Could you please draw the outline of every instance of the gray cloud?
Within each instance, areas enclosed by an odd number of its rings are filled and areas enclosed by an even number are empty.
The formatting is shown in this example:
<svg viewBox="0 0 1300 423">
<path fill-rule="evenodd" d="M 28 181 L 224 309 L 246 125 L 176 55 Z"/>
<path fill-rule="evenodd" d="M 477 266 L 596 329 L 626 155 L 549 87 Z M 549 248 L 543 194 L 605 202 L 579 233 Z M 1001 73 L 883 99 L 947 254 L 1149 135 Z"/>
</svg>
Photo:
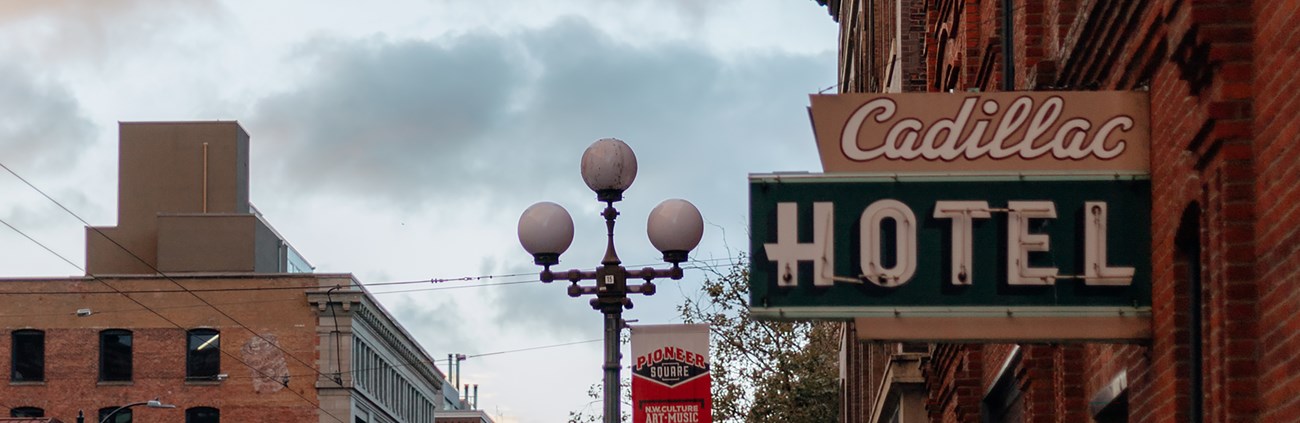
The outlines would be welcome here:
<svg viewBox="0 0 1300 423">
<path fill-rule="evenodd" d="M 78 102 L 61 84 L 39 78 L 15 65 L 0 62 L 0 110 L 4 111 L 0 116 L 0 161 L 20 171 L 71 165 L 83 149 L 93 141 L 94 127 L 84 115 Z"/>
<path fill-rule="evenodd" d="M 805 95 L 834 77 L 831 58 L 770 53 L 723 59 L 692 43 L 673 42 L 641 46 L 622 44 L 579 18 L 565 18 L 547 27 L 503 35 L 478 32 L 434 42 L 369 40 L 363 42 L 319 40 L 304 48 L 303 60 L 309 60 L 317 71 L 297 89 L 259 101 L 249 127 L 256 144 L 273 152 L 275 171 L 292 174 L 260 179 L 297 184 L 286 191 L 310 192 L 317 186 L 345 189 L 358 196 L 407 207 L 464 198 L 512 197 L 546 187 L 554 179 L 567 186 L 576 182 L 576 160 L 586 145 L 600 137 L 617 136 L 630 142 L 640 155 L 673 164 L 672 176 L 658 180 L 670 184 L 726 178 L 741 182 L 746 171 L 766 171 L 763 156 L 778 164 L 789 157 L 788 150 L 812 151 L 805 111 L 801 108 L 781 109 L 772 104 L 807 104 Z M 555 174 L 560 162 L 574 162 L 573 174 Z M 752 158 L 745 162 L 718 160 L 743 154 Z"/>
<path fill-rule="evenodd" d="M 416 304 L 408 296 L 396 301 L 396 305 L 388 309 L 409 333 L 416 339 L 427 340 L 424 349 L 436 359 L 440 358 L 439 354 L 451 352 L 463 352 L 467 348 L 477 348 L 476 337 L 468 333 L 464 323 L 466 311 L 453 302 L 430 303 L 424 302 Z"/>
<path fill-rule="evenodd" d="M 493 307 L 489 310 L 499 330 L 523 334 L 546 334 L 555 339 L 567 340 L 580 338 L 585 333 L 593 333 L 590 329 L 597 327 L 600 321 L 599 314 L 588 307 L 587 302 L 592 296 L 586 296 L 574 299 L 566 295 L 566 289 L 569 283 L 565 281 L 558 281 L 548 284 L 533 282 L 524 284 L 497 286 L 485 290 L 484 295 L 490 296 Z M 536 267 L 519 265 L 505 269 L 502 274 L 534 274 L 540 270 Z"/>
<path fill-rule="evenodd" d="M 319 71 L 298 90 L 261 101 L 249 132 L 276 157 L 275 171 L 291 173 L 285 180 L 317 183 L 357 193 L 377 195 L 401 202 L 408 201 L 411 193 L 457 191 L 457 181 L 478 165 L 470 148 L 481 142 L 486 142 L 507 117 L 512 98 L 522 82 L 522 73 L 510 56 L 508 43 L 500 38 L 474 35 L 456 38 L 445 45 L 411 41 L 391 43 L 381 40 L 350 42 L 318 40 L 303 51 Z"/>
</svg>

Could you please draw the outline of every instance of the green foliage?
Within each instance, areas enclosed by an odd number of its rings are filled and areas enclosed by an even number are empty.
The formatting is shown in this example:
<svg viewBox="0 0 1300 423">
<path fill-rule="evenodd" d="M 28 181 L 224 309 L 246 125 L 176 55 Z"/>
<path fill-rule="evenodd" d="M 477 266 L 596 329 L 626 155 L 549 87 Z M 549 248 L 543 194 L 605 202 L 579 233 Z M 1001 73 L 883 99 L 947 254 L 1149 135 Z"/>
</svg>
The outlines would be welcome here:
<svg viewBox="0 0 1300 423">
<path fill-rule="evenodd" d="M 838 419 L 839 402 L 838 369 L 839 328 L 835 322 L 783 321 L 758 321 L 751 318 L 748 311 L 749 262 L 744 256 L 724 269 L 704 269 L 711 274 L 704 282 L 700 296 L 678 307 L 686 323 L 709 323 L 711 327 L 711 366 L 713 389 L 713 414 L 715 422 L 829 422 Z"/>
</svg>

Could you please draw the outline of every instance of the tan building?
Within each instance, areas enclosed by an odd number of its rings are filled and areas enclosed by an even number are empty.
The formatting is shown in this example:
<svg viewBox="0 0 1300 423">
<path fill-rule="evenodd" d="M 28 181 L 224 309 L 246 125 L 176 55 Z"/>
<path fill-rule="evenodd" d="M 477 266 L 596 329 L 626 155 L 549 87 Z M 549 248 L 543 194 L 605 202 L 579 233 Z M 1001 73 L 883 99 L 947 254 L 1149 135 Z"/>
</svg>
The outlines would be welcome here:
<svg viewBox="0 0 1300 423">
<path fill-rule="evenodd" d="M 465 407 L 444 376 L 418 344 L 350 274 L 310 274 L 311 268 L 248 203 L 248 136 L 236 122 L 187 122 L 183 123 L 121 123 L 120 132 L 119 225 L 87 228 L 87 274 L 83 277 L 0 280 L 0 295 L 7 305 L 0 315 L 0 359 L 11 364 L 10 383 L 0 385 L 0 413 L 17 417 L 49 417 L 75 422 L 79 412 L 96 422 L 120 406 L 155 399 L 176 408 L 158 408 L 143 404 L 116 412 L 110 422 L 433 422 L 437 411 Z"/>
</svg>

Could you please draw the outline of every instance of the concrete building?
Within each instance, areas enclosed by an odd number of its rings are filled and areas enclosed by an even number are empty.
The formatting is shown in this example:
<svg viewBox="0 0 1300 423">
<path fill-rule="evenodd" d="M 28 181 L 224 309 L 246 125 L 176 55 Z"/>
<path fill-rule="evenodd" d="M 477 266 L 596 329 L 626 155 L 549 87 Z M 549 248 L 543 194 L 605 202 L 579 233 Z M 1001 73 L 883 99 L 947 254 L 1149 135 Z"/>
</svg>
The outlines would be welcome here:
<svg viewBox="0 0 1300 423">
<path fill-rule="evenodd" d="M 852 324 L 845 326 L 843 421 L 1093 421 L 1100 422 L 1293 421 L 1300 412 L 1300 360 L 1294 352 L 1300 349 L 1300 231 L 1294 223 L 1300 218 L 1300 149 L 1297 145 L 1297 79 L 1290 74 L 1300 48 L 1296 2 L 1141 0 L 1137 1 L 1071 0 L 1026 1 L 819 0 L 841 27 L 841 92 L 942 91 L 1140 90 L 1150 95 L 1152 195 L 1152 338 L 1135 344 L 985 344 L 933 345 L 919 360 L 926 415 L 896 414 L 875 406 L 913 387 L 886 369 L 911 364 L 908 348 L 856 340 Z"/>
<path fill-rule="evenodd" d="M 10 383 L 0 385 L 0 412 L 18 417 L 51 417 L 73 422 L 80 411 L 93 422 L 120 406 L 156 398 L 174 409 L 139 406 L 118 412 L 111 421 L 170 422 L 433 422 L 438 411 L 465 407 L 465 403 L 445 401 L 447 379 L 409 333 L 349 274 L 317 274 L 249 203 L 249 137 L 236 122 L 122 123 L 120 124 L 119 219 L 117 226 L 87 228 L 87 274 L 83 277 L 0 280 L 0 295 L 8 304 L 0 315 L 0 359 L 11 364 Z"/>
<path fill-rule="evenodd" d="M 439 413 L 436 419 L 436 423 L 492 423 L 491 417 L 481 410 L 453 410 Z"/>
</svg>

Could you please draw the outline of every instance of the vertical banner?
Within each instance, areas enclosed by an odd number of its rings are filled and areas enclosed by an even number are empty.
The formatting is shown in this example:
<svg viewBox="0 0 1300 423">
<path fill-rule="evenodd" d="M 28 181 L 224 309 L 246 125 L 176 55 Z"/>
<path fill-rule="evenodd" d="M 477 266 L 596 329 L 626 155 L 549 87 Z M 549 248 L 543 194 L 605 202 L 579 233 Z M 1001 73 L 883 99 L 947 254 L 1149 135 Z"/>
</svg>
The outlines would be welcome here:
<svg viewBox="0 0 1300 423">
<path fill-rule="evenodd" d="M 640 325 L 631 327 L 631 350 L 633 354 L 632 381 L 633 423 L 711 423 L 711 384 L 709 351 L 709 330 L 707 324 L 677 324 L 673 325 Z"/>
</svg>

